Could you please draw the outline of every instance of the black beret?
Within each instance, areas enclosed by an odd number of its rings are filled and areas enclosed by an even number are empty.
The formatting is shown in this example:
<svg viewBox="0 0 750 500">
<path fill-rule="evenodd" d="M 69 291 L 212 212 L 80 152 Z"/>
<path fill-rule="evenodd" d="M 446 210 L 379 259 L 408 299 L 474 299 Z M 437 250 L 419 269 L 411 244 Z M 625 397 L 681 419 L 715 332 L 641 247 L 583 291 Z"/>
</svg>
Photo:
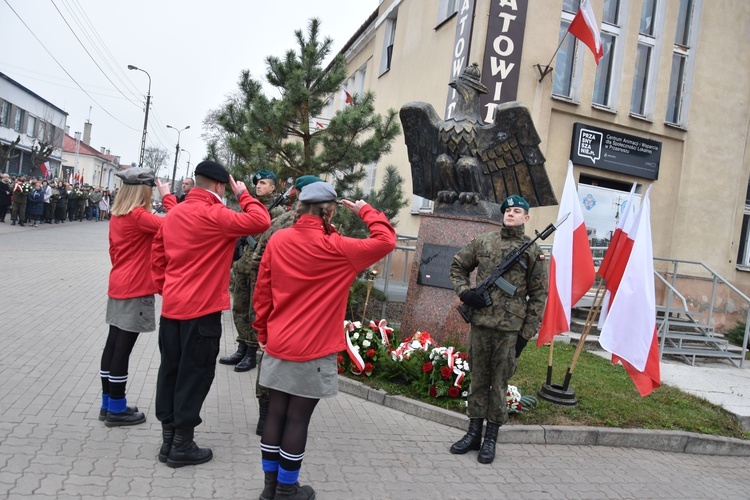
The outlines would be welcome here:
<svg viewBox="0 0 750 500">
<path fill-rule="evenodd" d="M 206 160 L 198 164 L 193 173 L 225 184 L 229 182 L 229 174 L 225 167 L 215 161 Z"/>
</svg>

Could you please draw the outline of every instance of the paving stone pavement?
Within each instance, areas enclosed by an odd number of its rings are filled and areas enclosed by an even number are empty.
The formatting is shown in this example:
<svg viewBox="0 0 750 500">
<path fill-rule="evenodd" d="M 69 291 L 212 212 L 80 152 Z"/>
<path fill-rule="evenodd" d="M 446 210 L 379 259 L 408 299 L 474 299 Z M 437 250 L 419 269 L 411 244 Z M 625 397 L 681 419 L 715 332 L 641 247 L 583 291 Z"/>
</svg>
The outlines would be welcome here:
<svg viewBox="0 0 750 500">
<path fill-rule="evenodd" d="M 0 224 L 0 276 L 4 289 L 0 310 L 0 498 L 257 498 L 263 486 L 258 437 L 253 434 L 258 412 L 254 393 L 255 371 L 240 374 L 217 364 L 217 375 L 203 411 L 204 424 L 195 430 L 198 444 L 213 448 L 215 460 L 201 466 L 172 469 L 156 460 L 161 428 L 152 411 L 159 358 L 156 333 L 142 333 L 131 357 L 128 398 L 149 416 L 145 424 L 126 428 L 106 428 L 98 419 L 99 395 L 98 363 L 107 330 L 104 319 L 108 270 L 107 222 L 86 222 L 30 228 Z M 475 453 L 455 457 L 446 450 L 464 433 L 459 429 L 418 417 L 341 392 L 338 397 L 321 401 L 312 419 L 301 481 L 315 487 L 318 499 L 460 499 L 528 498 L 533 499 L 750 498 L 750 458 L 744 457 L 698 455 L 629 448 L 535 444 L 499 444 L 497 459 L 490 465 L 477 464 Z M 230 314 L 224 314 L 223 354 L 234 351 L 234 331 Z"/>
</svg>

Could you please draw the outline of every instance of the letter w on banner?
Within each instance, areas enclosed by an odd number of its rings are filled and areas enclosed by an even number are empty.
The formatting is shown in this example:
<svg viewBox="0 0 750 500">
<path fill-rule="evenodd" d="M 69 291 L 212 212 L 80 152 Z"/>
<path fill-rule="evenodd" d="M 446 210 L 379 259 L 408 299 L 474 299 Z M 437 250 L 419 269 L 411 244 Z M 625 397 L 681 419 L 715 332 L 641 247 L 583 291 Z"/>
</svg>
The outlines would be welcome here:
<svg viewBox="0 0 750 500">
<path fill-rule="evenodd" d="M 623 275 L 602 330 L 599 341 L 602 347 L 613 354 L 612 361 L 622 363 L 642 397 L 647 395 L 660 385 L 660 371 L 656 321 L 656 311 L 650 207 L 649 197 L 652 187 L 649 187 L 644 198 L 634 227 L 628 237 L 633 240 L 633 246 Z"/>
<path fill-rule="evenodd" d="M 570 330 L 571 309 L 589 290 L 595 279 L 595 269 L 585 223 L 573 176 L 573 164 L 569 159 L 567 175 L 558 213 L 558 220 L 568 213 L 572 214 L 555 232 L 549 276 L 548 298 L 537 342 L 537 347 L 549 341 L 557 334 Z"/>
<path fill-rule="evenodd" d="M 597 66 L 603 55 L 603 46 L 601 40 L 599 27 L 589 0 L 582 0 L 579 9 L 569 27 L 568 32 L 585 44 L 593 53 Z"/>
</svg>

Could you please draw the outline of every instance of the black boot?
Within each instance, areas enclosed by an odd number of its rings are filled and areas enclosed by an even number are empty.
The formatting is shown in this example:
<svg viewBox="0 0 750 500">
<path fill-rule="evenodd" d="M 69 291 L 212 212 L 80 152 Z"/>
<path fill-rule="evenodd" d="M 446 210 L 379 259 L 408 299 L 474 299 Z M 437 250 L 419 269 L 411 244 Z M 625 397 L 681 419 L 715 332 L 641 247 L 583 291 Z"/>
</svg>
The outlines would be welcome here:
<svg viewBox="0 0 750 500">
<path fill-rule="evenodd" d="M 495 457 L 496 440 L 500 424 L 493 423 L 488 420 L 484 441 L 482 444 L 481 449 L 478 455 L 478 462 L 484 464 L 489 464 L 493 462 Z"/>
<path fill-rule="evenodd" d="M 464 454 L 471 450 L 476 450 L 480 449 L 482 434 L 482 428 L 484 419 L 480 418 L 471 418 L 470 420 L 468 432 L 457 442 L 451 446 L 450 451 L 453 454 Z"/>
<path fill-rule="evenodd" d="M 250 347 L 246 347 L 246 351 L 245 355 L 239 363 L 235 366 L 234 371 L 237 372 L 245 372 L 251 370 L 257 366 L 257 358 L 256 360 L 257 347 Z"/>
<path fill-rule="evenodd" d="M 211 460 L 213 456 L 211 449 L 207 448 L 199 448 L 193 439 L 194 435 L 194 429 L 176 429 L 169 454 L 166 463 L 169 467 L 176 468 L 182 467 L 186 465 L 196 465 L 205 463 Z"/>
<path fill-rule="evenodd" d="M 258 500 L 274 500 L 278 483 L 277 478 L 279 472 L 264 472 L 264 488 Z"/>
<path fill-rule="evenodd" d="M 236 352 L 229 356 L 223 357 L 219 359 L 219 363 L 229 365 L 236 365 L 243 359 L 248 348 L 246 344 L 242 343 L 238 343 L 238 348 Z"/>
<path fill-rule="evenodd" d="M 162 463 L 166 463 L 172 447 L 175 434 L 175 429 L 173 425 L 169 424 L 162 424 L 162 435 L 163 441 L 159 451 L 158 460 Z"/>
<path fill-rule="evenodd" d="M 108 412 L 105 418 L 105 427 L 111 427 L 135 425 L 145 422 L 146 418 L 145 414 L 132 407 L 127 407 L 125 411 L 117 413 Z"/>
<path fill-rule="evenodd" d="M 259 419 L 256 428 L 256 435 L 262 436 L 264 428 L 267 412 L 268 414 L 269 401 L 264 399 L 259 399 Z"/>
<path fill-rule="evenodd" d="M 275 494 L 275 500 L 315 500 L 315 492 L 312 487 L 308 485 L 300 486 L 299 483 L 291 484 L 286 484 L 278 483 Z"/>
</svg>

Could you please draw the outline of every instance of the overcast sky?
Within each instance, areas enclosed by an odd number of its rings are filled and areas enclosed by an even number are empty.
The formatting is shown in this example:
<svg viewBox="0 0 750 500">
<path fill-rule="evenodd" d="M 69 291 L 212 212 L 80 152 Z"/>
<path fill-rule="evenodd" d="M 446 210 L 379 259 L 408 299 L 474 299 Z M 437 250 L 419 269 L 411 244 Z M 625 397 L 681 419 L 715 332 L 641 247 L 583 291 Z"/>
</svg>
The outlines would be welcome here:
<svg viewBox="0 0 750 500">
<path fill-rule="evenodd" d="M 203 121 L 208 111 L 219 107 L 228 95 L 236 90 L 240 72 L 247 68 L 257 80 L 265 76 L 265 58 L 270 55 L 283 56 L 287 50 L 295 48 L 294 30 L 306 28 L 310 18 L 317 17 L 322 21 L 322 34 L 333 39 L 333 54 L 337 53 L 379 4 L 379 0 L 213 0 L 206 2 L 167 0 L 130 0 L 119 2 L 96 0 L 0 0 L 0 48 L 0 71 L 67 112 L 71 136 L 81 130 L 89 117 L 92 124 L 91 145 L 98 149 L 106 147 L 126 165 L 139 159 L 148 77 L 143 72 L 127 70 L 129 64 L 149 72 L 151 79 L 151 106 L 147 144 L 167 149 L 170 154 L 169 167 L 173 165 L 178 132 L 165 127 L 191 128 L 180 133 L 180 147 L 190 152 L 191 170 L 207 151 L 201 138 Z M 182 153 L 179 160 L 177 178 L 183 177 L 188 155 Z"/>
</svg>

